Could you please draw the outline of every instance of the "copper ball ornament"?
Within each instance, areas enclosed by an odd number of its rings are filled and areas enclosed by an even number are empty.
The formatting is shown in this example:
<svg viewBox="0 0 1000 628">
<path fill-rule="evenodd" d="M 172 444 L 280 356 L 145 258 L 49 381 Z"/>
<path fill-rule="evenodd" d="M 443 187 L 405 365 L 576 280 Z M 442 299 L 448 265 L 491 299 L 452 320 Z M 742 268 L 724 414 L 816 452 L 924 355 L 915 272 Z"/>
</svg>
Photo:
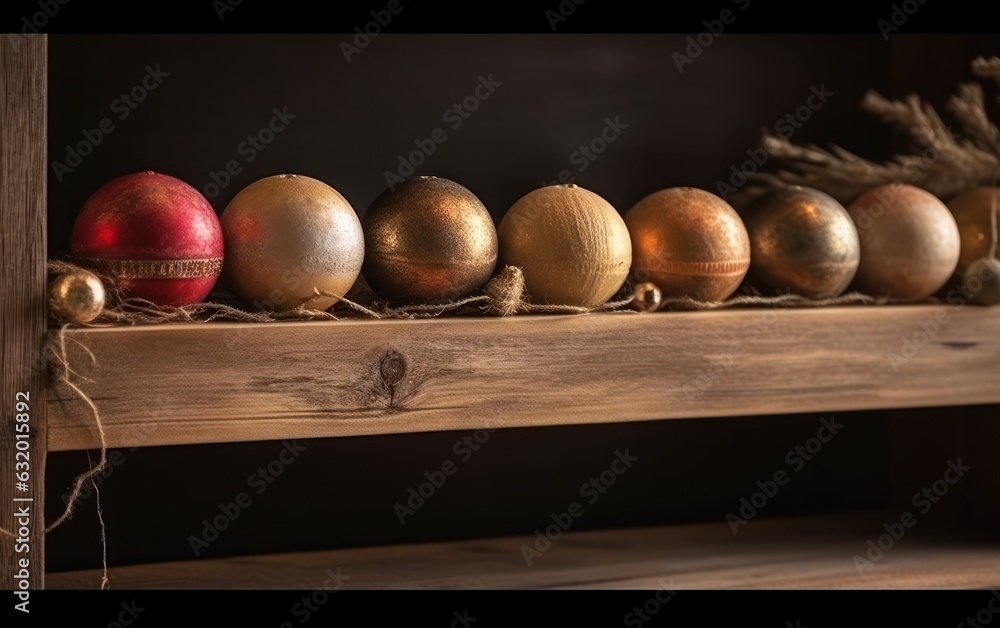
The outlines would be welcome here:
<svg viewBox="0 0 1000 628">
<path fill-rule="evenodd" d="M 979 187 L 954 197 L 946 203 L 954 217 L 960 233 L 961 250 L 956 271 L 961 275 L 974 261 L 990 256 L 994 236 L 991 215 L 996 205 L 998 228 L 1000 228 L 1000 188 L 992 187 Z"/>
<path fill-rule="evenodd" d="M 83 324 L 92 321 L 100 315 L 105 305 L 106 296 L 103 284 L 97 276 L 83 269 L 67 272 L 58 276 L 51 281 L 49 287 L 49 311 L 58 319 L 67 323 Z"/>
<path fill-rule="evenodd" d="M 815 299 L 831 298 L 841 294 L 853 280 L 860 261 L 860 243 L 856 227 L 846 209 L 832 197 L 815 189 L 796 185 L 768 193 L 754 200 L 744 212 L 744 220 L 750 240 L 751 258 L 749 279 L 754 286 L 763 291 L 787 292 Z"/>
<path fill-rule="evenodd" d="M 223 267 L 223 236 L 218 217 L 209 202 L 192 186 L 171 176 L 148 171 L 118 177 L 102 186 L 87 200 L 74 224 L 70 248 L 74 263 L 109 277 L 120 298 L 141 298 L 159 305 L 180 306 L 202 301 L 214 287 Z"/>
<path fill-rule="evenodd" d="M 859 233 L 861 257 L 854 284 L 857 289 L 868 294 L 907 299 L 918 299 L 930 296 L 942 287 L 954 273 L 960 254 L 960 237 L 957 225 L 950 211 L 939 199 L 923 189 L 903 184 L 890 184 L 875 188 L 859 196 L 847 208 Z"/>
<path fill-rule="evenodd" d="M 475 195 L 460 184 L 444 178 L 421 176 L 404 181 L 382 193 L 365 212 L 362 223 L 365 239 L 365 258 L 362 273 L 371 288 L 381 297 L 391 302 L 412 303 L 416 302 L 437 303 L 459 298 L 484 285 L 492 276 L 498 256 L 497 232 L 489 212 Z"/>
<path fill-rule="evenodd" d="M 981 258 L 972 262 L 963 273 L 962 284 L 963 291 L 974 304 L 991 306 L 1000 304 L 1000 261 L 995 258 Z"/>
<path fill-rule="evenodd" d="M 629 210 L 625 217 L 631 237 L 633 249 L 632 273 L 637 282 L 650 281 L 657 285 L 665 298 L 687 297 L 706 302 L 721 302 L 735 291 L 745 276 L 750 264 L 750 243 L 746 228 L 737 212 L 723 199 L 707 191 L 689 187 L 676 187 L 658 191 L 645 197 Z"/>
<path fill-rule="evenodd" d="M 333 188 L 317 179 L 295 174 L 283 174 L 264 178 L 249 185 L 235 196 L 222 214 L 221 222 L 225 240 L 226 272 L 233 291 L 241 300 L 259 310 L 283 311 L 300 307 L 317 310 L 327 310 L 352 287 L 360 272 L 364 257 L 364 237 L 358 216 L 347 200 Z M 331 293 L 336 296 L 313 296 L 317 292 Z"/>
<path fill-rule="evenodd" d="M 626 224 L 615 208 L 599 195 L 573 184 L 563 184 L 543 187 L 530 192 L 515 202 L 502 219 L 498 229 L 500 266 L 518 266 L 523 272 L 526 291 L 533 303 L 585 307 L 595 307 L 604 303 L 617 292 L 627 277 L 633 253 Z"/>
</svg>

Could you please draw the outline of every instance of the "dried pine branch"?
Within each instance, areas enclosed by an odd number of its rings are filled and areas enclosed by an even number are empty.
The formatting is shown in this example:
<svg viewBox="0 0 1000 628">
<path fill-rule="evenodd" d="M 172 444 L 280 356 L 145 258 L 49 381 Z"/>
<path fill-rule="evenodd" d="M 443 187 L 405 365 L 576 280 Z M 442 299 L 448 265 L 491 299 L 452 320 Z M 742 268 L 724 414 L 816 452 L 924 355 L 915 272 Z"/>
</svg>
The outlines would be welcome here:
<svg viewBox="0 0 1000 628">
<path fill-rule="evenodd" d="M 948 100 L 947 107 L 959 122 L 963 132 L 976 147 L 996 157 L 1000 157 L 1000 131 L 989 119 L 986 113 L 982 87 L 977 84 L 962 84 L 959 89 L 959 93 Z"/>
<path fill-rule="evenodd" d="M 948 102 L 948 109 L 956 118 L 964 137 L 953 133 L 932 106 L 911 95 L 903 100 L 890 100 L 872 91 L 867 93 L 861 102 L 861 107 L 910 137 L 909 154 L 897 155 L 885 163 L 872 162 L 835 145 L 827 151 L 814 145 L 798 146 L 765 130 L 762 145 L 769 155 L 785 167 L 775 173 L 757 172 L 749 185 L 732 197 L 733 203 L 738 206 L 771 189 L 792 185 L 808 186 L 824 191 L 843 203 L 848 203 L 866 190 L 882 185 L 898 182 L 919 186 L 942 198 L 947 198 L 985 183 L 992 183 L 1000 177 L 1000 132 L 987 116 L 981 86 L 965 84 Z M 1000 82 L 1000 58 L 976 59 L 972 67 L 978 76 L 988 76 Z"/>
<path fill-rule="evenodd" d="M 987 58 L 979 57 L 972 62 L 972 71 L 977 76 L 987 78 L 992 78 L 1000 86 L 1000 58 L 996 57 Z"/>
</svg>

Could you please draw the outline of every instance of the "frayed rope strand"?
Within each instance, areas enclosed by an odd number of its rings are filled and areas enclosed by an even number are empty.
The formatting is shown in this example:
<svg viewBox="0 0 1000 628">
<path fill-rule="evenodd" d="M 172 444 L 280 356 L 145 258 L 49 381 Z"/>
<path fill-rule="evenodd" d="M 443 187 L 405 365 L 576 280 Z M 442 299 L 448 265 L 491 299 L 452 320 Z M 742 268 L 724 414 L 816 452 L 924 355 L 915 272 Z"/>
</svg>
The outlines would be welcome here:
<svg viewBox="0 0 1000 628">
<path fill-rule="evenodd" d="M 75 372 L 70 368 L 66 348 L 66 341 L 65 332 L 71 325 L 63 325 L 54 335 L 55 341 L 48 344 L 48 350 L 58 368 L 55 378 L 57 383 L 65 384 L 87 405 L 93 415 L 100 439 L 100 454 L 97 464 L 78 476 L 74 481 L 64 512 L 52 523 L 44 529 L 43 534 L 48 534 L 73 516 L 76 507 L 76 503 L 86 482 L 104 471 L 107 466 L 107 453 L 106 436 L 98 409 L 90 398 L 73 380 L 72 376 Z M 16 538 L 15 534 L 1 527 L 0 534 Z M 92 359 L 94 355 L 87 351 Z"/>
</svg>

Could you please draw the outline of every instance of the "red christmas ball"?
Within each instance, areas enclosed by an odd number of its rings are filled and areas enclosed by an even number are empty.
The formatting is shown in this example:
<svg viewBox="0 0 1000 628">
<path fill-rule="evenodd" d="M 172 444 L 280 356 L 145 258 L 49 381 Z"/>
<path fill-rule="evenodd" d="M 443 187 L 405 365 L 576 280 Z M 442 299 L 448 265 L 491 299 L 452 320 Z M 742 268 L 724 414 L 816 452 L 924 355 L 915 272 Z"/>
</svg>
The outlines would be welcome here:
<svg viewBox="0 0 1000 628">
<path fill-rule="evenodd" d="M 71 251 L 77 263 L 111 277 L 122 298 L 142 298 L 157 304 L 178 306 L 202 301 L 212 289 L 221 273 L 224 247 L 221 226 L 212 206 L 196 189 L 176 178 L 152 172 L 143 172 L 119 177 L 102 186 L 88 199 L 76 220 L 71 239 Z"/>
</svg>

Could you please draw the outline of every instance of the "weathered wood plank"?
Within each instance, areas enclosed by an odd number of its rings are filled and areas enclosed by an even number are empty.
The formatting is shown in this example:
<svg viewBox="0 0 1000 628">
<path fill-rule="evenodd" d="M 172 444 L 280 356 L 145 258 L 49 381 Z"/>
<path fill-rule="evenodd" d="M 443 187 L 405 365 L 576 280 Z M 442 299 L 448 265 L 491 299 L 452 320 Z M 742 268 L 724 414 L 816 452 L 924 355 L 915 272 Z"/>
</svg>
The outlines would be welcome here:
<svg viewBox="0 0 1000 628">
<path fill-rule="evenodd" d="M 43 345 L 46 323 L 46 180 L 47 42 L 44 35 L 0 35 L 0 258 L 4 266 L 0 278 L 0 442 L 0 526 L 15 533 L 23 527 L 14 514 L 28 507 L 31 533 L 28 544 L 6 536 L 0 537 L 0 589 L 19 589 L 25 581 L 34 589 L 44 586 L 44 480 L 47 442 L 45 378 L 46 372 Z M 17 425 L 29 425 L 28 460 L 16 450 Z M 28 490 L 17 490 L 15 472 L 29 471 Z M 16 417 L 25 407 L 16 405 L 27 397 L 27 421 L 18 423 Z M 14 577 L 24 567 L 20 560 L 27 559 L 27 579 Z"/>
<path fill-rule="evenodd" d="M 1000 310 L 949 306 L 902 307 L 847 307 L 805 310 L 751 310 L 685 313 L 560 315 L 394 321 L 346 321 L 258 324 L 211 324 L 76 330 L 69 336 L 94 351 L 95 367 L 73 342 L 75 366 L 95 381 L 85 387 L 100 408 L 111 447 L 377 434 L 403 432 L 822 411 L 978 404 L 1000 401 Z M 68 390 L 57 388 L 50 393 L 50 450 L 96 448 L 99 439 L 90 414 Z M 905 361 L 894 364 L 888 354 L 906 355 L 904 341 L 915 338 L 920 348 Z M 922 328 L 944 319 L 929 338 Z"/>
<path fill-rule="evenodd" d="M 521 547 L 534 544 L 535 536 L 514 537 L 180 562 L 110 568 L 109 577 L 116 589 L 176 588 L 191 589 L 316 589 L 337 584 L 346 589 L 421 589 L 610 588 L 667 589 L 714 588 L 986 588 L 1000 586 L 1000 547 L 966 540 L 909 537 L 860 573 L 853 556 L 864 554 L 868 537 L 882 533 L 881 524 L 898 514 L 870 514 L 753 520 L 734 535 L 727 522 L 565 533 L 528 564 Z M 49 574 L 52 588 L 95 588 L 101 579 L 99 570 Z"/>
</svg>

